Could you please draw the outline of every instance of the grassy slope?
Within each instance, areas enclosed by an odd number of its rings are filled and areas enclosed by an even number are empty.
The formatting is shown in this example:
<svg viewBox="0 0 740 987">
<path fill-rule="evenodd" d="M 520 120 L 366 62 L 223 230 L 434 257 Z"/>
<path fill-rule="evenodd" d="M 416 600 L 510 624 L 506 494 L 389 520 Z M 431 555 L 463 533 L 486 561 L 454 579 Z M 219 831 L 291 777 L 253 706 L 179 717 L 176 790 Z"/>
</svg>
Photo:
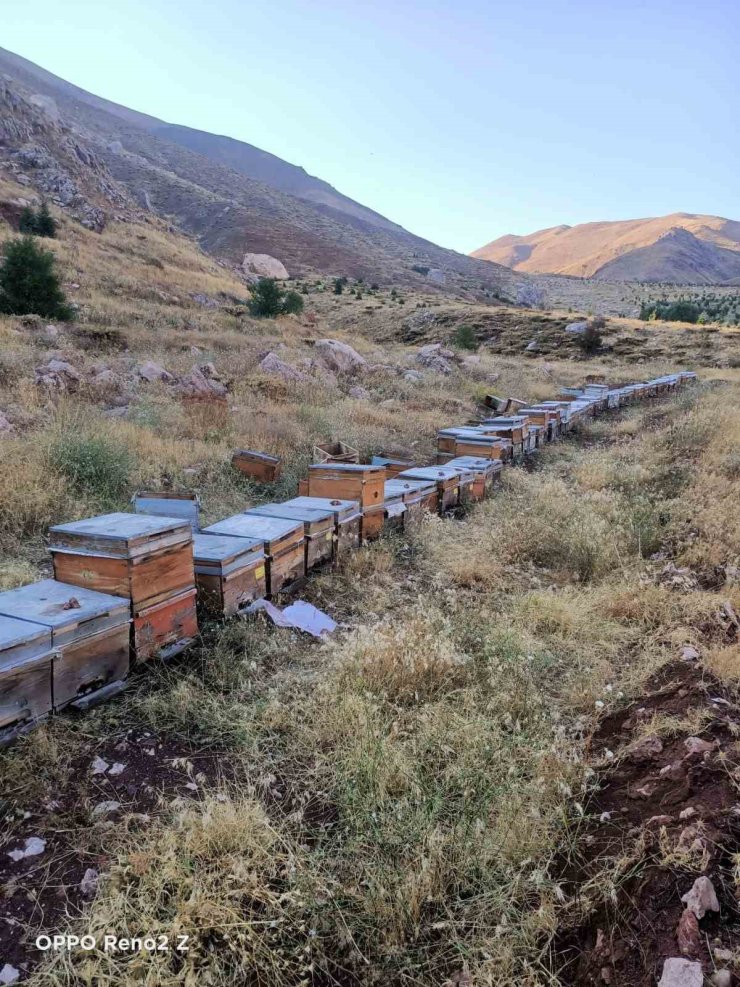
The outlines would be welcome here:
<svg viewBox="0 0 740 987">
<path fill-rule="evenodd" d="M 201 649 L 170 670 L 141 677 L 127 697 L 76 722 L 61 717 L 1 756 L 0 777 L 10 811 L 1 824 L 11 845 L 32 832 L 55 842 L 55 859 L 41 858 L 24 884 L 9 886 L 10 899 L 60 886 L 55 905 L 30 912 L 29 927 L 53 931 L 66 923 L 58 902 L 80 903 L 75 887 L 54 868 L 71 857 L 106 874 L 96 897 L 70 924 L 76 930 L 189 934 L 191 951 L 143 958 L 97 952 L 53 957 L 38 983 L 443 983 L 536 983 L 550 978 L 549 941 L 581 908 L 559 878 L 564 861 L 578 856 L 593 783 L 588 740 L 602 702 L 608 711 L 641 694 L 643 679 L 690 641 L 701 647 L 707 666 L 732 680 L 738 673 L 737 651 L 706 631 L 721 598 L 740 603 L 736 587 L 672 591 L 656 577 L 668 558 L 704 574 L 738 559 L 738 376 L 726 369 L 727 385 L 621 415 L 615 429 L 598 422 L 582 438 L 545 452 L 535 472 L 509 471 L 504 490 L 461 522 L 431 520 L 413 541 L 390 537 L 356 554 L 341 571 L 313 578 L 309 597 L 349 625 L 332 642 L 317 645 L 255 624 L 205 629 Z M 3 577 L 7 586 L 43 570 L 42 534 L 50 521 L 124 503 L 137 484 L 158 480 L 163 470 L 200 488 L 208 516 L 221 516 L 274 493 L 239 484 L 224 464 L 233 445 L 255 445 L 287 455 L 290 470 L 300 471 L 315 440 L 334 433 L 369 452 L 387 446 L 431 455 L 435 427 L 464 419 L 487 382 L 459 372 L 415 388 L 378 369 L 370 378 L 371 399 L 355 401 L 341 384 L 279 385 L 254 371 L 260 353 L 282 341 L 281 357 L 292 361 L 311 353 L 303 341 L 342 321 L 325 311 L 334 300 L 315 299 L 316 321 L 264 324 L 189 303 L 188 292 L 241 294 L 240 286 L 194 250 L 158 231 L 116 225 L 100 239 L 69 226 L 55 248 L 93 329 L 121 329 L 135 358 L 154 357 L 174 370 L 190 369 L 193 341 L 234 379 L 232 409 L 227 421 L 193 421 L 163 385 L 138 389 L 128 421 L 102 417 L 101 395 L 86 391 L 60 406 L 39 401 L 28 375 L 49 353 L 17 320 L 3 319 L 2 403 L 25 414 L 20 438 L 2 441 Z M 115 790 L 123 808 L 110 820 L 91 821 L 91 806 L 110 795 L 107 782 L 86 771 L 95 753 L 131 762 L 131 744 L 146 735 L 146 744 L 178 744 L 195 788 L 157 782 L 144 818 L 136 794 Z M 479 375 L 496 370 L 496 390 L 541 398 L 582 377 L 583 365 L 484 355 Z M 49 468 L 62 445 L 78 437 L 102 437 L 126 468 L 117 493 L 94 481 L 77 488 L 67 472 Z M 405 351 L 386 337 L 382 349 L 370 333 L 347 338 L 378 364 L 405 360 Z M 79 363 L 123 359 L 115 354 L 90 354 L 69 341 L 58 348 Z M 629 378 L 635 369 L 613 359 L 587 368 Z M 616 872 L 606 867 L 598 892 L 609 895 Z"/>
</svg>

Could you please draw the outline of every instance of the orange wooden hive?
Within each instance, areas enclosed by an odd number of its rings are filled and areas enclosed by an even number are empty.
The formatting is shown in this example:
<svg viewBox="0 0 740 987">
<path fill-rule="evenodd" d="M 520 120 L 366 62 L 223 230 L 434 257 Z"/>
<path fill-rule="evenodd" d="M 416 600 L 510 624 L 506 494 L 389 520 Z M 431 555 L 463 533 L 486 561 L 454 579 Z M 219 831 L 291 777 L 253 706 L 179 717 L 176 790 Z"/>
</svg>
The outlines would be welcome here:
<svg viewBox="0 0 740 987">
<path fill-rule="evenodd" d="M 263 483 L 275 482 L 279 478 L 283 462 L 279 457 L 251 450 L 237 450 L 232 457 L 232 466 L 244 475 Z"/>
<path fill-rule="evenodd" d="M 324 497 L 359 501 L 362 513 L 362 540 L 371 540 L 379 535 L 385 522 L 384 501 L 384 485 L 386 477 L 386 471 L 384 466 L 368 464 L 314 464 L 310 466 L 308 480 L 309 496 Z"/>
<path fill-rule="evenodd" d="M 358 548 L 361 543 L 361 533 L 362 517 L 358 501 L 330 498 L 310 497 L 306 495 L 302 495 L 285 502 L 284 507 L 296 507 L 304 509 L 322 511 L 326 510 L 333 513 L 335 528 L 335 554 L 339 557 Z"/>
<path fill-rule="evenodd" d="M 285 519 L 242 513 L 223 520 L 204 529 L 202 535 L 222 535 L 259 540 L 263 543 L 266 560 L 266 587 L 268 595 L 274 596 L 305 576 L 304 523 Z"/>
<path fill-rule="evenodd" d="M 251 508 L 244 513 L 267 517 L 274 517 L 303 522 L 305 543 L 305 567 L 307 572 L 320 564 L 332 561 L 335 556 L 335 543 L 336 539 L 334 513 L 331 509 L 302 508 L 294 505 L 289 506 L 283 503 L 272 503 Z"/>
</svg>

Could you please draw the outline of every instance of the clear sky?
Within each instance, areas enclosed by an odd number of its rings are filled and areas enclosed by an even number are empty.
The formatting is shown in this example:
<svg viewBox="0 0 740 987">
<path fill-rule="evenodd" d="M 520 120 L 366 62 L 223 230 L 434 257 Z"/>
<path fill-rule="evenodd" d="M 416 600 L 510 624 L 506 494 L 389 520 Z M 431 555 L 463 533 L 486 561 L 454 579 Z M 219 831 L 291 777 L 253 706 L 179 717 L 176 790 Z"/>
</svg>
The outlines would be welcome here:
<svg viewBox="0 0 740 987">
<path fill-rule="evenodd" d="M 424 0 L 259 0 L 32 0 L 1 0 L 0 44 L 94 93 L 173 122 L 242 139 L 303 167 L 353 198 L 439 244 L 467 252 L 505 233 L 526 233 L 556 224 L 657 215 L 678 211 L 712 213 L 740 219 L 739 43 L 740 0 Z"/>
</svg>

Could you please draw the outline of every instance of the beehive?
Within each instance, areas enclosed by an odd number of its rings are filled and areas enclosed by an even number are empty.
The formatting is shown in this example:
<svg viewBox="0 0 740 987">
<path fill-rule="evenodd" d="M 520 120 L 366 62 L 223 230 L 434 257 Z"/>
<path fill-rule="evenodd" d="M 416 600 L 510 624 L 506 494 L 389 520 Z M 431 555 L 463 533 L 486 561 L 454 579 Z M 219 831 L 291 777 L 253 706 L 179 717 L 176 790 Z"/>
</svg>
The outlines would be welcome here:
<svg viewBox="0 0 740 987">
<path fill-rule="evenodd" d="M 21 732 L 45 717 L 52 709 L 52 662 L 55 656 L 51 646 L 51 630 L 46 626 L 8 616 L 0 616 L 0 745 L 8 742 Z"/>
<path fill-rule="evenodd" d="M 460 503 L 460 474 L 456 469 L 443 465 L 426 467 L 416 467 L 398 474 L 397 480 L 423 480 L 436 482 L 438 496 L 438 505 L 440 513 L 453 509 Z"/>
<path fill-rule="evenodd" d="M 198 605 L 209 615 L 222 618 L 230 617 L 248 604 L 266 595 L 266 565 L 264 544 L 261 540 L 226 536 L 197 534 L 194 538 L 194 562 Z"/>
<path fill-rule="evenodd" d="M 407 477 L 399 477 L 386 481 L 385 486 L 386 501 L 401 496 L 406 511 L 403 515 L 403 524 L 405 528 L 412 528 L 421 521 L 425 513 L 438 513 L 438 495 L 436 482 L 428 480 L 413 480 Z"/>
<path fill-rule="evenodd" d="M 237 450 L 232 457 L 232 466 L 242 474 L 262 483 L 276 482 L 280 475 L 282 463 L 279 457 L 251 450 Z"/>
<path fill-rule="evenodd" d="M 459 427 L 440 430 L 437 437 L 437 447 L 439 453 L 449 455 L 453 458 L 470 455 L 479 458 L 488 458 L 505 460 L 510 456 L 511 442 L 502 435 L 488 433 L 477 427 Z"/>
<path fill-rule="evenodd" d="M 314 446 L 313 452 L 314 462 L 318 464 L 331 463 L 359 463 L 359 453 L 357 449 L 341 441 L 336 441 L 323 444 L 318 444 Z"/>
<path fill-rule="evenodd" d="M 269 517 L 277 517 L 303 523 L 305 543 L 305 567 L 307 572 L 316 566 L 332 560 L 335 555 L 334 547 L 336 539 L 334 513 L 329 509 L 305 508 L 276 503 L 253 507 L 245 513 Z"/>
<path fill-rule="evenodd" d="M 373 455 L 370 461 L 371 465 L 381 466 L 385 468 L 386 472 L 386 478 L 391 479 L 396 476 L 402 471 L 413 467 L 413 461 L 397 458 L 390 458 L 379 455 Z"/>
<path fill-rule="evenodd" d="M 405 516 L 407 508 L 403 495 L 403 490 L 398 487 L 397 482 L 387 480 L 384 486 L 384 504 L 385 524 L 386 528 L 403 530 L 405 526 Z"/>
<path fill-rule="evenodd" d="M 551 441 L 557 436 L 557 424 L 559 420 L 559 414 L 555 409 L 542 405 L 537 405 L 521 409 L 523 414 L 529 419 L 529 423 L 530 430 L 534 424 L 540 426 L 544 429 L 544 437 L 546 441 Z"/>
<path fill-rule="evenodd" d="M 361 530 L 362 518 L 359 502 L 352 500 L 346 500 L 334 498 L 310 497 L 306 495 L 294 498 L 286 502 L 284 506 L 293 506 L 315 510 L 329 510 L 333 512 L 335 525 L 335 550 L 338 555 L 342 555 L 359 547 L 361 543 Z"/>
<path fill-rule="evenodd" d="M 523 442 L 528 430 L 528 418 L 524 415 L 514 415 L 510 416 L 499 416 L 484 420 L 481 424 L 481 429 L 487 432 L 490 429 L 495 429 L 504 433 L 514 444 Z"/>
<path fill-rule="evenodd" d="M 273 596 L 305 576 L 304 523 L 281 518 L 274 518 L 242 513 L 223 520 L 204 529 L 202 533 L 206 535 L 215 534 L 260 540 L 263 544 L 266 560 L 266 586 L 268 595 Z"/>
<path fill-rule="evenodd" d="M 55 526 L 50 529 L 50 548 L 56 580 L 130 599 L 135 611 L 140 607 L 153 605 L 194 586 L 191 525 L 182 519 L 123 513 L 115 513 Z"/>
<path fill-rule="evenodd" d="M 500 482 L 503 465 L 500 460 L 493 460 L 468 456 L 464 456 L 448 461 L 447 466 L 454 468 L 459 468 L 473 473 L 472 499 L 478 501 L 489 495 L 496 484 Z"/>
<path fill-rule="evenodd" d="M 143 490 L 137 492 L 132 499 L 132 503 L 135 513 L 140 514 L 181 519 L 189 522 L 194 532 L 198 532 L 200 525 L 200 501 L 197 494 L 189 491 L 153 491 Z"/>
<path fill-rule="evenodd" d="M 49 632 L 51 639 L 45 643 L 60 656 L 52 662 L 52 698 L 54 709 L 59 710 L 72 703 L 78 703 L 96 693 L 106 694 L 121 685 L 129 670 L 129 603 L 118 597 L 47 579 L 0 594 L 0 614 L 43 627 Z"/>
<path fill-rule="evenodd" d="M 309 496 L 358 501 L 364 514 L 368 509 L 382 507 L 386 472 L 384 467 L 368 464 L 335 463 L 337 464 L 314 464 L 309 467 L 308 483 L 309 487 Z"/>
</svg>

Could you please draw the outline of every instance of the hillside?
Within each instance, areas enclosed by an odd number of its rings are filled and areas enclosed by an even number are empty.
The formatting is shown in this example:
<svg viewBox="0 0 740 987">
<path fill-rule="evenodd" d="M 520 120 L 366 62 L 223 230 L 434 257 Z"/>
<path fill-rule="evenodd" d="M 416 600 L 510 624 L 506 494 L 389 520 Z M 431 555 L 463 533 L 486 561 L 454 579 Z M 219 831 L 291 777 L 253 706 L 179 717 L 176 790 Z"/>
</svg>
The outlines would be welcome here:
<svg viewBox="0 0 740 987">
<path fill-rule="evenodd" d="M 535 274 L 549 273 L 608 281 L 664 282 L 678 284 L 723 284 L 740 277 L 740 223 L 714 216 L 678 213 L 663 217 L 615 222 L 599 222 L 569 226 L 562 225 L 524 236 L 506 235 L 473 252 L 471 256 L 507 266 L 513 270 Z"/>
</svg>

